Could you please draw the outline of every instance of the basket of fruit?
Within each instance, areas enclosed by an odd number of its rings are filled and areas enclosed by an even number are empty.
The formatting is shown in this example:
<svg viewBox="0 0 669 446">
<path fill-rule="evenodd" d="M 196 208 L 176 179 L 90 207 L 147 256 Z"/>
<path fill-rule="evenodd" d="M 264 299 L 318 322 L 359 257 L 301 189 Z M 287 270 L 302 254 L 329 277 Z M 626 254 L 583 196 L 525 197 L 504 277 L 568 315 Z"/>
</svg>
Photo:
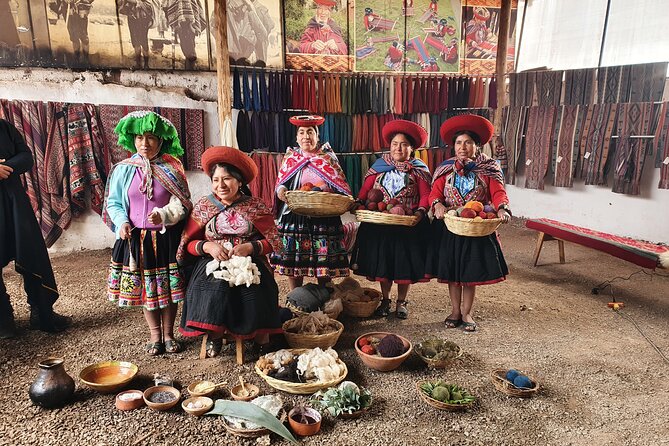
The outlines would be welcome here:
<svg viewBox="0 0 669 446">
<path fill-rule="evenodd" d="M 323 192 L 319 186 L 315 186 L 310 183 L 306 183 L 300 189 L 286 192 L 286 201 L 289 208 L 296 214 L 313 217 L 322 217 L 339 216 L 349 211 L 354 201 L 351 196 L 327 192 Z"/>
<path fill-rule="evenodd" d="M 489 205 L 484 205 L 478 201 L 471 201 L 466 203 L 464 207 L 450 209 L 444 216 L 444 221 L 449 231 L 457 235 L 473 237 L 480 237 L 489 235 L 496 231 L 502 221 L 494 211 L 493 207 Z"/>
<path fill-rule="evenodd" d="M 425 380 L 416 383 L 417 390 L 422 399 L 431 406 L 441 410 L 455 411 L 464 410 L 471 406 L 476 401 L 476 397 L 472 395 L 465 389 L 453 384 L 448 384 L 441 380 Z"/>
<path fill-rule="evenodd" d="M 505 394 L 516 397 L 524 398 L 528 398 L 534 395 L 537 391 L 539 387 L 538 382 L 528 375 L 514 369 L 495 369 L 490 374 L 491 379 L 496 389 Z"/>
<path fill-rule="evenodd" d="M 419 357 L 430 367 L 435 368 L 445 368 L 454 361 L 462 356 L 463 352 L 461 347 L 451 341 L 439 339 L 428 339 L 415 345 L 414 349 Z"/>
<path fill-rule="evenodd" d="M 356 217 L 359 222 L 390 225 L 415 226 L 418 222 L 418 217 L 414 216 L 412 212 L 400 203 L 397 199 L 393 198 L 386 201 L 382 191 L 378 189 L 371 189 L 368 193 L 366 202 L 357 206 L 355 213 Z"/>
<path fill-rule="evenodd" d="M 412 345 L 410 341 L 403 337 L 392 333 L 384 332 L 373 332 L 362 335 L 355 341 L 355 348 L 356 352 L 364 364 L 373 369 L 384 372 L 394 370 L 400 366 L 409 356 L 412 349 Z"/>
</svg>

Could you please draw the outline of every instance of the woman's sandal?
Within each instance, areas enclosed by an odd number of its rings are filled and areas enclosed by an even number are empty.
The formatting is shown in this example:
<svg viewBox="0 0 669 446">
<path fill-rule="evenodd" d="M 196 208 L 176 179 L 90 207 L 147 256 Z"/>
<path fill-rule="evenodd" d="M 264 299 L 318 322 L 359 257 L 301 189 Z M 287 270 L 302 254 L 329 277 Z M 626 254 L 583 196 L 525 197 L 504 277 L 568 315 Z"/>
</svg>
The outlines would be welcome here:
<svg viewBox="0 0 669 446">
<path fill-rule="evenodd" d="M 150 342 L 146 344 L 145 351 L 151 356 L 156 356 L 164 353 L 165 351 L 165 345 L 163 342 L 159 341 L 157 342 Z"/>
<path fill-rule="evenodd" d="M 223 341 L 220 337 L 219 339 L 208 339 L 206 343 L 206 354 L 207 358 L 213 358 L 219 355 L 222 349 Z"/>
<path fill-rule="evenodd" d="M 397 302 L 396 313 L 396 317 L 400 319 L 407 319 L 408 317 L 408 311 L 407 307 L 408 301 L 404 300 L 406 301 L 399 301 Z"/>
<path fill-rule="evenodd" d="M 463 320 L 462 324 L 463 330 L 466 332 L 475 332 L 477 329 L 477 324 L 474 322 L 464 322 Z"/>
<path fill-rule="evenodd" d="M 377 317 L 386 317 L 389 315 L 390 311 L 391 300 L 389 299 L 382 299 L 382 300 L 378 308 L 375 310 L 374 315 Z"/>
<path fill-rule="evenodd" d="M 462 324 L 463 322 L 461 318 L 457 319 L 453 319 L 447 318 L 444 322 L 446 328 L 456 328 Z"/>
<path fill-rule="evenodd" d="M 164 341 L 165 348 L 165 352 L 169 354 L 173 354 L 181 352 L 183 348 L 181 344 L 181 343 L 176 340 L 172 339 L 169 339 Z"/>
</svg>

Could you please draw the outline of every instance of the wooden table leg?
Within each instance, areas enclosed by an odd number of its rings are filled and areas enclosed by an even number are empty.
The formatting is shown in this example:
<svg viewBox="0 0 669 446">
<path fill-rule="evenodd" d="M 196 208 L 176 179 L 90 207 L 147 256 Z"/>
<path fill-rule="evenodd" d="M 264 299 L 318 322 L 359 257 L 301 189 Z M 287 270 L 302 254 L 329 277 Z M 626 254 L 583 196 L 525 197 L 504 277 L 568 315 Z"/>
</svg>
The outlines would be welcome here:
<svg viewBox="0 0 669 446">
<path fill-rule="evenodd" d="M 560 263 L 563 264 L 565 263 L 565 256 L 564 245 L 564 241 L 558 239 L 559 253 L 559 255 Z"/>
<path fill-rule="evenodd" d="M 243 364 L 243 347 L 244 347 L 242 339 L 236 339 L 236 358 L 237 364 Z"/>
<path fill-rule="evenodd" d="M 208 339 L 208 334 L 205 334 L 203 337 L 200 350 L 199 359 L 205 359 L 207 356 L 206 347 Z"/>
<path fill-rule="evenodd" d="M 541 251 L 544 240 L 545 234 L 544 232 L 538 232 L 538 235 L 535 249 L 534 256 L 533 266 L 537 266 L 538 259 Z"/>
</svg>

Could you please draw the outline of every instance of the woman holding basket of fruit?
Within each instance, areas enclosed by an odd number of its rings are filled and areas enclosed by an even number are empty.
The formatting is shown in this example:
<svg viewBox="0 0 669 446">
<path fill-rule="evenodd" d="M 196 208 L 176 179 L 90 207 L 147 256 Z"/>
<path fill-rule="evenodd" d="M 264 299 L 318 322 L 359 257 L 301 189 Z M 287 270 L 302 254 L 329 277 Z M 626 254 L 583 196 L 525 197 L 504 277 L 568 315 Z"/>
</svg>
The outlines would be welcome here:
<svg viewBox="0 0 669 446">
<path fill-rule="evenodd" d="M 318 191 L 350 195 L 351 191 L 335 154 L 328 143 L 320 145 L 318 126 L 324 122 L 324 117 L 311 115 L 290 117 L 289 122 L 297 127 L 297 142 L 299 147 L 288 149 L 277 177 L 275 211 L 279 220 L 278 229 L 284 245 L 283 251 L 273 253 L 270 260 L 279 274 L 288 276 L 290 289 L 302 286 L 304 277 L 316 277 L 322 287 L 333 278 L 349 276 L 348 255 L 343 243 L 344 235 L 341 217 L 309 217 L 293 213 L 286 203 L 286 193 L 291 190 Z"/>
<path fill-rule="evenodd" d="M 393 282 L 397 284 L 396 317 L 406 319 L 408 315 L 406 298 L 411 284 L 425 280 L 425 261 L 429 236 L 429 223 L 426 217 L 429 200 L 431 176 L 427 166 L 420 160 L 413 157 L 413 152 L 426 144 L 428 135 L 425 129 L 414 122 L 399 119 L 386 123 L 382 130 L 383 141 L 390 146 L 390 152 L 377 160 L 368 171 L 358 197 L 358 208 L 400 215 L 415 215 L 419 220 L 415 226 L 381 225 L 362 222 L 352 252 L 351 265 L 356 275 L 366 276 L 370 281 L 379 281 L 383 298 L 375 314 L 380 317 L 389 315 L 391 302 L 389 295 Z"/>
<path fill-rule="evenodd" d="M 480 147 L 491 139 L 494 130 L 491 122 L 481 116 L 471 115 L 461 115 L 445 120 L 440 129 L 441 139 L 454 148 L 455 156 L 445 161 L 436 169 L 429 199 L 435 218 L 432 224 L 432 237 L 427 263 L 427 274 L 441 282 L 448 283 L 452 309 L 445 322 L 446 327 L 453 328 L 462 325 L 465 331 L 476 332 L 477 326 L 472 316 L 476 286 L 495 283 L 505 280 L 508 270 L 496 233 L 481 237 L 460 236 L 450 231 L 442 221 L 445 213 L 462 217 L 482 219 L 499 218 L 506 224 L 510 219 L 509 201 L 504 188 L 504 177 L 497 162 L 480 152 Z"/>
</svg>

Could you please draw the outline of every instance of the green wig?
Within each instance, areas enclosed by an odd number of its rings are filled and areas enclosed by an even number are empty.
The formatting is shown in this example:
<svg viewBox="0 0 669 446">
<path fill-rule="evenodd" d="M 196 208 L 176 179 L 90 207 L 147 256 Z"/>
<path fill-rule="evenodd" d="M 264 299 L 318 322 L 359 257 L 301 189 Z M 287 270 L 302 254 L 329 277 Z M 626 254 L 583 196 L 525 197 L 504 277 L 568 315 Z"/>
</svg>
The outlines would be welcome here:
<svg viewBox="0 0 669 446">
<path fill-rule="evenodd" d="M 167 153 L 176 157 L 183 155 L 184 151 L 181 145 L 175 126 L 167 119 L 152 111 L 147 110 L 133 111 L 122 118 L 113 131 L 118 135 L 118 144 L 132 153 L 136 153 L 134 140 L 136 135 L 142 135 L 147 132 L 149 132 L 159 137 L 162 141 L 160 149 L 161 154 Z"/>
</svg>

